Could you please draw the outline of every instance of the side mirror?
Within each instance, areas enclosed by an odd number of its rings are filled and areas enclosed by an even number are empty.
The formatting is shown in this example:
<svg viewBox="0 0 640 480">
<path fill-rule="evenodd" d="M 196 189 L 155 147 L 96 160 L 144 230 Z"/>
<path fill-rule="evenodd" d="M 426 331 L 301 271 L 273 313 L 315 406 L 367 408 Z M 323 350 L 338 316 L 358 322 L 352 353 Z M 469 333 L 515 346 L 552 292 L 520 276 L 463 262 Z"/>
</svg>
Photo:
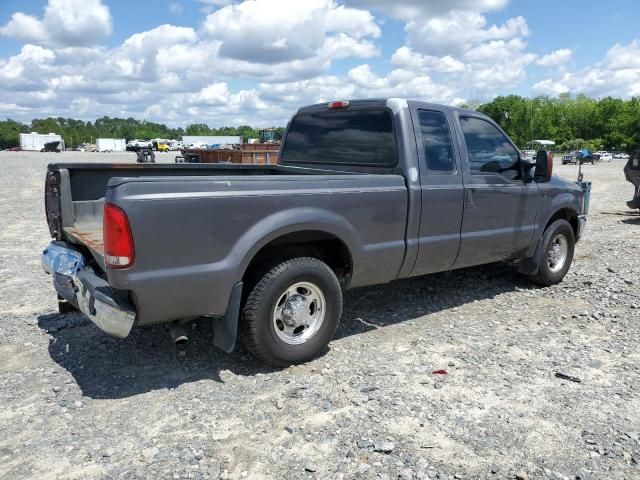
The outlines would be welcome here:
<svg viewBox="0 0 640 480">
<path fill-rule="evenodd" d="M 534 180 L 538 182 L 546 182 L 550 181 L 552 175 L 553 165 L 553 157 L 551 152 L 542 151 L 542 150 L 537 152 L 536 157 Z"/>
</svg>

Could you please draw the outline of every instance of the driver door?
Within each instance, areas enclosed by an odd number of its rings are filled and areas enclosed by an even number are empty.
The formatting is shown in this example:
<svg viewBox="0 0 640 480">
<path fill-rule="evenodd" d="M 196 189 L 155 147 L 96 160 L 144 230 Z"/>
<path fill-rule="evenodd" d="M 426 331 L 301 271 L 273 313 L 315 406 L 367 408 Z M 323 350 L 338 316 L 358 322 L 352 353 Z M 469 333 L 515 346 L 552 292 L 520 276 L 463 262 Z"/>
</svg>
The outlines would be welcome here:
<svg viewBox="0 0 640 480">
<path fill-rule="evenodd" d="M 458 115 L 458 120 L 462 134 L 462 156 L 466 163 L 463 173 L 464 201 L 460 250 L 453 267 L 458 268 L 523 257 L 533 237 L 537 210 L 538 187 L 535 182 L 525 183 L 523 179 L 521 162 L 518 151 L 503 132 L 494 124 L 486 119 L 468 114 Z"/>
</svg>

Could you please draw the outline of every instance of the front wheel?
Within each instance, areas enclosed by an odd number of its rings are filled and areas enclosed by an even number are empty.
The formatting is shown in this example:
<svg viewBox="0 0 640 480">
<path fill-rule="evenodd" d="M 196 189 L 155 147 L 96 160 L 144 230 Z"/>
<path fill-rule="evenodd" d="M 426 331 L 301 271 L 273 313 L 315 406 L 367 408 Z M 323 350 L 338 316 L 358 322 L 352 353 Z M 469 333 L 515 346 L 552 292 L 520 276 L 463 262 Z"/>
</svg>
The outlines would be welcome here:
<svg viewBox="0 0 640 480">
<path fill-rule="evenodd" d="M 560 219 L 552 223 L 545 232 L 541 241 L 543 250 L 538 273 L 530 277 L 533 282 L 542 286 L 550 286 L 561 282 L 570 268 L 573 258 L 575 246 L 575 238 L 572 226 L 566 220 Z"/>
<path fill-rule="evenodd" d="M 342 293 L 340 284 L 334 272 L 323 262 L 315 258 L 301 257 L 285 261 L 273 268 L 258 281 L 249 293 L 243 310 L 241 335 L 246 348 L 258 358 L 276 367 L 284 367 L 310 360 L 326 347 L 335 334 L 342 311 Z"/>
</svg>

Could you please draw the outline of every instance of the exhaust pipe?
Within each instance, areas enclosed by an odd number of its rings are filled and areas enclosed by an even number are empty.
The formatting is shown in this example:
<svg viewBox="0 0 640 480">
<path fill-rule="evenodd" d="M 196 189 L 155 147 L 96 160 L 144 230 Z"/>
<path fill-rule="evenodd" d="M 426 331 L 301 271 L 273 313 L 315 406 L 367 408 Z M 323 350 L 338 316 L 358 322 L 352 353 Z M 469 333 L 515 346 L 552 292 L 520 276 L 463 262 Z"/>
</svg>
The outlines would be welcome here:
<svg viewBox="0 0 640 480">
<path fill-rule="evenodd" d="M 169 324 L 169 331 L 173 341 L 177 345 L 183 345 L 187 343 L 188 339 L 186 332 L 182 324 L 178 321 L 174 321 Z"/>
</svg>

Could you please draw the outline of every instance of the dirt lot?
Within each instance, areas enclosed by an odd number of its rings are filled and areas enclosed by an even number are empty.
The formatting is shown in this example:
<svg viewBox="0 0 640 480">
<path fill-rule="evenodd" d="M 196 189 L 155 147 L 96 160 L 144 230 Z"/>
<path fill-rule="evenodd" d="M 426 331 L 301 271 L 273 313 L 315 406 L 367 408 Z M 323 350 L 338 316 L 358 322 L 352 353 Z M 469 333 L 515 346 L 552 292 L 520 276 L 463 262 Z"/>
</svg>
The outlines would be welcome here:
<svg viewBox="0 0 640 480">
<path fill-rule="evenodd" d="M 640 479 L 640 254 L 640 217 L 625 208 L 633 187 L 624 181 L 620 162 L 585 167 L 586 178 L 594 182 L 589 224 L 568 278 L 558 287 L 534 289 L 507 264 L 458 271 L 347 292 L 341 328 L 326 354 L 307 365 L 276 371 L 263 367 L 243 351 L 228 356 L 212 349 L 211 330 L 206 323 L 195 324 L 187 349 L 178 353 L 163 327 L 139 329 L 123 341 L 107 336 L 80 315 L 58 315 L 53 287 L 40 266 L 40 252 L 49 240 L 43 209 L 42 186 L 48 161 L 133 159 L 134 155 L 1 153 L 0 163 L 0 479 L 191 478 L 455 479 L 479 478 Z M 574 180 L 577 166 L 555 167 L 558 173 Z M 556 371 L 578 378 L 580 383 L 554 377 Z M 437 368 L 446 370 L 448 375 L 432 375 Z"/>
</svg>

